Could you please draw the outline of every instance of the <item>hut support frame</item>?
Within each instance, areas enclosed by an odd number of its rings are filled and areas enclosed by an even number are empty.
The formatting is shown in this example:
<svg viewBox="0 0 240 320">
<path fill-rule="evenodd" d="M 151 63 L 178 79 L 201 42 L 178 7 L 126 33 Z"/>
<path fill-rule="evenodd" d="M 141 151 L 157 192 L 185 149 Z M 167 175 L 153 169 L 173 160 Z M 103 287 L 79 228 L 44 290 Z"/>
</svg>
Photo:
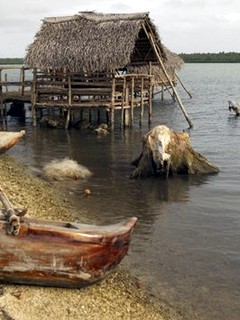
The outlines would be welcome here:
<svg viewBox="0 0 240 320">
<path fill-rule="evenodd" d="M 156 45 L 153 37 L 154 37 L 150 27 L 148 26 L 149 31 L 146 29 L 145 24 L 142 24 L 142 26 L 150 42 L 155 53 L 159 63 L 165 75 L 168 80 L 171 87 L 173 91 L 173 93 L 190 127 L 194 127 L 193 126 L 192 122 L 188 116 L 186 111 L 177 92 L 167 72 L 160 55 L 160 51 L 157 45 Z"/>
</svg>

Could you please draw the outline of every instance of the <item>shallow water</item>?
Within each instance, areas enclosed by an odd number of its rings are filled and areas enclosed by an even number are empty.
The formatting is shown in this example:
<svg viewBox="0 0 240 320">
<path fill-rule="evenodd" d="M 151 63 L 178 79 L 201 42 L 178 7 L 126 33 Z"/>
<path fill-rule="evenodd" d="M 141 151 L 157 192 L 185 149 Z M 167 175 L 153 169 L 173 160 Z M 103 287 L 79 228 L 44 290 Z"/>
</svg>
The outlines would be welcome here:
<svg viewBox="0 0 240 320">
<path fill-rule="evenodd" d="M 127 178 L 134 168 L 129 163 L 141 153 L 141 138 L 149 129 L 146 120 L 141 128 L 135 123 L 134 128 L 123 131 L 117 128 L 114 133 L 105 137 L 99 137 L 90 133 L 84 134 L 77 130 L 57 130 L 32 128 L 28 118 L 25 125 L 20 125 L 13 119 L 9 118 L 8 129 L 25 128 L 27 132 L 26 139 L 7 153 L 23 161 L 32 173 L 40 173 L 45 163 L 55 159 L 69 157 L 88 167 L 94 174 L 89 180 L 55 185 L 65 191 L 75 206 L 79 216 L 83 215 L 92 223 L 111 223 L 133 215 L 137 216 L 139 220 L 133 238 L 129 254 L 124 263 L 130 267 L 133 272 L 139 276 L 150 292 L 159 299 L 172 305 L 182 314 L 184 319 L 219 320 L 238 320 L 240 316 L 240 253 L 240 209 L 240 142 L 240 117 L 236 118 L 228 109 L 227 100 L 240 100 L 240 64 L 186 64 L 180 75 L 181 79 L 193 96 L 191 100 L 178 84 L 178 89 L 185 107 L 195 126 L 189 132 L 193 147 L 220 169 L 220 174 L 200 177 L 170 177 L 168 181 L 151 178 L 144 180 L 131 180 Z M 156 97 L 154 104 L 154 121 L 152 125 L 164 124 L 175 130 L 187 129 L 188 125 L 177 105 L 169 98 L 163 103 Z M 92 196 L 88 198 L 82 196 L 83 187 L 92 189 Z"/>
</svg>

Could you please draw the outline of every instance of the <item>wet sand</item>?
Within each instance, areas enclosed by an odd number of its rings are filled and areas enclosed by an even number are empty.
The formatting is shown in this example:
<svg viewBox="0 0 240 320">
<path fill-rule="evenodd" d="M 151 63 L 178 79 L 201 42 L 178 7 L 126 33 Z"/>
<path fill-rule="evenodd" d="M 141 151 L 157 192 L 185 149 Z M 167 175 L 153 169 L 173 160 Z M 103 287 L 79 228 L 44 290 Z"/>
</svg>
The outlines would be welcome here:
<svg viewBox="0 0 240 320">
<path fill-rule="evenodd" d="M 125 267 L 123 263 L 109 276 L 98 284 L 80 289 L 49 288 L 45 287 L 17 285 L 6 285 L 0 284 L 0 319 L 11 320 L 42 320 L 46 319 L 50 320 L 57 319 L 61 320 L 96 319 L 110 320 L 121 319 L 169 320 L 178 318 L 173 310 L 164 305 L 156 304 L 152 298 L 148 296 L 136 278 L 132 277 Z M 0 155 L 0 183 L 12 204 L 16 207 L 27 207 L 29 216 L 53 220 L 59 220 L 76 221 L 76 216 L 73 209 L 67 199 L 48 182 L 28 174 L 25 169 L 9 156 L 5 155 Z M 85 222 L 82 218 L 81 222 Z"/>
</svg>

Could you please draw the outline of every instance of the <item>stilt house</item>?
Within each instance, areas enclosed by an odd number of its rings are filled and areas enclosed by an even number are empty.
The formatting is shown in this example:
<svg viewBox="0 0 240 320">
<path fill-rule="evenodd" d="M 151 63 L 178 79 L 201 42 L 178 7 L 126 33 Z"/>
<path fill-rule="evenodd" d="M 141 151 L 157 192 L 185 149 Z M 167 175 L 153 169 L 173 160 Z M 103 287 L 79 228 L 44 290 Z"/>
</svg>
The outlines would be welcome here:
<svg viewBox="0 0 240 320">
<path fill-rule="evenodd" d="M 145 109 L 150 122 L 152 115 L 152 107 L 153 89 L 155 85 L 174 88 L 176 80 L 175 71 L 182 66 L 182 61 L 179 57 L 168 50 L 162 43 L 156 28 L 148 13 L 122 14 L 104 14 L 92 12 L 81 12 L 73 16 L 55 17 L 44 18 L 40 31 L 36 35 L 34 41 L 27 49 L 25 60 L 25 66 L 34 69 L 32 103 L 33 121 L 36 125 L 36 110 L 40 108 L 58 108 L 66 113 L 66 128 L 76 111 L 80 115 L 83 109 L 94 110 L 103 110 L 107 111 L 109 122 L 113 128 L 116 121 L 115 114 L 119 111 L 118 117 L 120 125 L 132 125 L 134 117 L 134 111 L 135 107 L 140 107 L 140 122 L 143 118 Z"/>
</svg>

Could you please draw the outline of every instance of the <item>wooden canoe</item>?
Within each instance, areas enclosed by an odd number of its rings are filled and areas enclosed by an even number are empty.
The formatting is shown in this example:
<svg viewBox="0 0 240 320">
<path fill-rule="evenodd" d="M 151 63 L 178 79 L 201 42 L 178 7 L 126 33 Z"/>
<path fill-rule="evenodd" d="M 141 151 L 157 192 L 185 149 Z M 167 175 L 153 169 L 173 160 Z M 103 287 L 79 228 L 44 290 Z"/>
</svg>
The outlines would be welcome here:
<svg viewBox="0 0 240 320">
<path fill-rule="evenodd" d="M 0 187 L 0 199 L 3 204 L 2 212 L 0 215 L 0 282 L 5 283 L 10 283 L 61 287 L 76 288 L 91 284 L 100 280 L 110 273 L 121 261 L 127 255 L 132 234 L 137 218 L 132 217 L 114 225 L 102 226 L 98 226 L 66 222 L 57 222 L 24 217 L 22 212 L 18 209 L 13 209 L 9 201 Z"/>
<path fill-rule="evenodd" d="M 135 224 L 137 219 L 133 217 L 117 224 L 106 226 L 95 226 L 73 223 L 43 221 L 34 219 L 21 218 L 19 232 L 17 236 L 6 234 L 7 224 L 5 216 L 0 215 L 0 282 L 49 286 L 76 288 L 91 284 L 102 279 L 118 265 L 127 253 L 133 230 Z"/>
<path fill-rule="evenodd" d="M 20 141 L 20 140 L 25 134 L 25 130 L 21 130 L 20 132 L 0 131 L 0 153 L 2 153 L 6 151 L 11 148 Z"/>
</svg>

